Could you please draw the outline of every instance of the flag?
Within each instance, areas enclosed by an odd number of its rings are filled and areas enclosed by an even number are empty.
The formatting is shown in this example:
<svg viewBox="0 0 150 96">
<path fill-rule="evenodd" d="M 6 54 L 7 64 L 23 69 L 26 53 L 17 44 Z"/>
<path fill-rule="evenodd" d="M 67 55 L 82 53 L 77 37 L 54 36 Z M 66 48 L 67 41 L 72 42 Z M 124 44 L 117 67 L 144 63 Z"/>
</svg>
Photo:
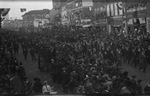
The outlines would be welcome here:
<svg viewBox="0 0 150 96">
<path fill-rule="evenodd" d="M 26 10 L 26 8 L 21 8 L 20 10 L 21 12 L 25 12 Z"/>
</svg>

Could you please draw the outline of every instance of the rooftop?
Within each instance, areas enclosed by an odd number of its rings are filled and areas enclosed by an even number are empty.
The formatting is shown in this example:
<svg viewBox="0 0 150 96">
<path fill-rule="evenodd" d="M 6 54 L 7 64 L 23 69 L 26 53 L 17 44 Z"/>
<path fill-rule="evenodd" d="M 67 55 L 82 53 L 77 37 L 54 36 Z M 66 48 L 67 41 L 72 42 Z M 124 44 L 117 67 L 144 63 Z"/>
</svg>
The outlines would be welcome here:
<svg viewBox="0 0 150 96">
<path fill-rule="evenodd" d="M 26 15 L 39 14 L 46 14 L 50 13 L 50 10 L 48 9 L 45 9 L 41 10 L 32 10 L 28 12 L 23 15 L 22 16 L 22 17 Z"/>
</svg>

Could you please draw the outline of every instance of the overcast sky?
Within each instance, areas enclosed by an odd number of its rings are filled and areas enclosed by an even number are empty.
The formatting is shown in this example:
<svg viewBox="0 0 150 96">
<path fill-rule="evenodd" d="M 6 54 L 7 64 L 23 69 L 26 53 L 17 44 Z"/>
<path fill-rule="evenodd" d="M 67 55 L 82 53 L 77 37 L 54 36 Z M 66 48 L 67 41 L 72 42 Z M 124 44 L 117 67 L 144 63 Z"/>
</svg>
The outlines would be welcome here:
<svg viewBox="0 0 150 96">
<path fill-rule="evenodd" d="M 21 19 L 21 16 L 26 12 L 20 12 L 20 8 L 26 8 L 27 9 L 26 13 L 27 12 L 31 10 L 49 9 L 52 9 L 52 0 L 48 0 L 42 1 L 43 0 L 31 1 L 26 0 L 28 1 L 23 0 L 21 1 L 16 0 L 12 1 L 6 1 L 8 0 L 4 1 L 0 1 L 0 8 L 11 8 L 11 9 L 9 13 L 9 17 L 13 17 L 13 19 L 17 19 L 15 18 L 20 19 Z"/>
</svg>

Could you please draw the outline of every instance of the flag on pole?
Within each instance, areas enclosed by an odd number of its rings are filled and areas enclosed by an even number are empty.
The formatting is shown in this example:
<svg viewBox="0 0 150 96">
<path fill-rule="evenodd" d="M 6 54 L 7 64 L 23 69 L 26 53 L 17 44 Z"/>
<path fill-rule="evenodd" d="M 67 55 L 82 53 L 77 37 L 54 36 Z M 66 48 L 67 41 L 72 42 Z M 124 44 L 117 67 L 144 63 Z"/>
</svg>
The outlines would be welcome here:
<svg viewBox="0 0 150 96">
<path fill-rule="evenodd" d="M 20 10 L 21 12 L 25 12 L 26 10 L 26 8 L 21 8 Z"/>
</svg>

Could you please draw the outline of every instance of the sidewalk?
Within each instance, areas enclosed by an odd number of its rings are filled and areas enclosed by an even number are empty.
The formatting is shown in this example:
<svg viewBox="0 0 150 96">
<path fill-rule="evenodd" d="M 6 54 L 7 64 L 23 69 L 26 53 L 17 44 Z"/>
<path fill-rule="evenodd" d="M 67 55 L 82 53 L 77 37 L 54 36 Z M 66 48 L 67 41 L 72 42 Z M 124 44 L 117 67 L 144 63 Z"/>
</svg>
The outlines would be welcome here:
<svg viewBox="0 0 150 96">
<path fill-rule="evenodd" d="M 147 85 L 150 80 L 150 66 L 147 66 L 146 71 L 146 73 L 143 72 L 138 69 L 138 67 L 136 68 L 128 64 L 124 64 L 120 67 L 124 68 L 122 69 L 123 73 L 124 71 L 128 71 L 129 73 L 129 77 L 133 76 L 131 75 L 136 75 L 136 80 L 140 80 L 139 79 L 143 80 L 142 83 L 142 88 L 143 88 Z"/>
</svg>

